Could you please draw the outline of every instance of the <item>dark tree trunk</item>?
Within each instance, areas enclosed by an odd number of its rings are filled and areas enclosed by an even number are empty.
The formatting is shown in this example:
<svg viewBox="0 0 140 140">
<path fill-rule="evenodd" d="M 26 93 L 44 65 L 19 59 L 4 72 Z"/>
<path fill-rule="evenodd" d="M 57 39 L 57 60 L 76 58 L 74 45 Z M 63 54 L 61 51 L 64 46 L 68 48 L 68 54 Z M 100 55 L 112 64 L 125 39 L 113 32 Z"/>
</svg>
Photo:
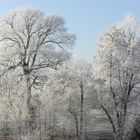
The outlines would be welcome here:
<svg viewBox="0 0 140 140">
<path fill-rule="evenodd" d="M 83 137 L 83 110 L 84 100 L 84 96 L 83 83 L 81 81 L 80 83 L 81 96 L 81 100 L 80 113 L 80 134 L 81 140 Z"/>
</svg>

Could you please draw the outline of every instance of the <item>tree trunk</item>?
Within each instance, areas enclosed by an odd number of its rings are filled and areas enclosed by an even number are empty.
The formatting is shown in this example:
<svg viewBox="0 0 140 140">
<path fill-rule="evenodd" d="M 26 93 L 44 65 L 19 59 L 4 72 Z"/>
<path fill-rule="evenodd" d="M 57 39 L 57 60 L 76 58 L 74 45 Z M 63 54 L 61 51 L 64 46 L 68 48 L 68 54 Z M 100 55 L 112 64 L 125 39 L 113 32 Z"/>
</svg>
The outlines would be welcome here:
<svg viewBox="0 0 140 140">
<path fill-rule="evenodd" d="M 75 121 L 76 133 L 77 139 L 79 140 L 79 131 L 78 124 L 78 120 L 75 110 L 74 113 L 73 112 Z"/>
<path fill-rule="evenodd" d="M 29 75 L 26 76 L 27 92 L 27 106 L 28 112 L 30 115 L 30 108 L 31 94 L 31 84 Z"/>
<path fill-rule="evenodd" d="M 119 128 L 115 136 L 115 140 L 123 140 L 123 135 L 121 131 L 121 128 Z"/>
<path fill-rule="evenodd" d="M 26 79 L 27 93 L 27 109 L 28 113 L 29 125 L 30 128 L 29 128 L 31 132 L 36 128 L 36 113 L 31 103 L 32 94 L 31 93 L 31 82 L 30 73 L 29 73 L 25 75 Z"/>
<path fill-rule="evenodd" d="M 84 96 L 83 83 L 81 81 L 80 84 L 81 96 L 81 100 L 80 113 L 80 138 L 83 139 L 83 106 L 84 100 Z"/>
</svg>

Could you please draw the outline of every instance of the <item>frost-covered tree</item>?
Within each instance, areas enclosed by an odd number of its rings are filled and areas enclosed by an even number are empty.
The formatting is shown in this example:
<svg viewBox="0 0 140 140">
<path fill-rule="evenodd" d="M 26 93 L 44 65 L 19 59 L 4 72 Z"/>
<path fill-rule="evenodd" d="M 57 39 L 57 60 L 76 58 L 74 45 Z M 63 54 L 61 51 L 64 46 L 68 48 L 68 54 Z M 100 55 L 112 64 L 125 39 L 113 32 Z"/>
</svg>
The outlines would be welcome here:
<svg viewBox="0 0 140 140">
<path fill-rule="evenodd" d="M 134 124 L 131 130 L 128 135 L 128 139 L 131 140 L 135 140 L 133 139 L 138 140 L 140 139 L 140 120 L 139 115 L 137 119 L 136 119 Z"/>
<path fill-rule="evenodd" d="M 140 26 L 136 21 L 134 17 L 132 16 L 127 16 L 122 22 L 109 28 L 109 29 L 102 34 L 98 40 L 99 51 L 95 57 L 95 67 L 97 74 L 96 76 L 98 84 L 97 83 L 98 90 L 97 88 L 100 105 L 100 106 L 103 110 L 107 116 L 112 126 L 112 129 L 114 134 L 114 138 L 117 140 L 124 140 L 125 128 L 127 125 L 127 120 L 129 116 L 130 113 L 128 112 L 134 103 L 138 98 L 139 93 L 140 73 L 140 58 L 139 60 L 140 52 L 139 33 Z"/>
<path fill-rule="evenodd" d="M 10 136 L 12 134 L 15 138 L 19 138 L 21 131 L 21 122 L 24 120 L 25 116 L 25 106 L 24 102 L 25 98 L 24 96 L 26 92 L 25 93 L 24 87 L 22 83 L 18 83 L 18 76 L 15 74 L 8 73 L 1 77 L 0 80 L 0 104 L 1 108 L 0 110 L 1 114 L 0 125 L 1 132 L 3 136 L 6 134 L 8 134 L 7 129 L 8 128 L 10 132 L 9 133 Z"/>
<path fill-rule="evenodd" d="M 46 79 L 46 75 L 45 70 L 47 67 L 56 69 L 58 65 L 61 65 L 63 61 L 67 60 L 69 58 L 69 54 L 63 49 L 73 47 L 75 42 L 75 36 L 68 33 L 67 28 L 65 28 L 65 23 L 63 18 L 59 16 L 54 15 L 50 16 L 46 16 L 43 12 L 30 8 L 22 8 L 10 12 L 1 18 L 0 25 L 0 34 L 1 58 L 2 60 L 0 64 L 2 65 L 2 75 L 8 71 L 12 71 L 17 72 L 19 76 L 26 84 L 26 103 L 29 117 L 32 113 L 32 109 L 33 107 L 31 103 L 32 95 L 32 89 L 42 85 Z"/>
<path fill-rule="evenodd" d="M 90 65 L 85 63 L 82 60 L 72 59 L 71 60 L 66 62 L 63 66 L 59 67 L 58 70 L 50 70 L 49 73 L 49 79 L 46 84 L 45 92 L 50 104 L 53 109 L 50 111 L 54 110 L 55 114 L 57 117 L 58 124 L 61 129 L 59 130 L 61 130 L 65 129 L 67 133 L 68 132 L 72 130 L 76 131 L 72 133 L 77 135 L 77 137 L 82 139 L 84 134 L 86 130 L 86 122 L 91 120 L 87 120 L 89 111 L 91 108 L 91 100 L 92 102 L 91 96 L 91 92 L 90 88 L 92 87 L 91 80 L 91 69 Z M 45 96 L 41 98 L 45 99 Z M 48 105 L 48 103 L 46 107 L 47 109 Z M 90 101 L 88 100 L 91 99 Z"/>
</svg>

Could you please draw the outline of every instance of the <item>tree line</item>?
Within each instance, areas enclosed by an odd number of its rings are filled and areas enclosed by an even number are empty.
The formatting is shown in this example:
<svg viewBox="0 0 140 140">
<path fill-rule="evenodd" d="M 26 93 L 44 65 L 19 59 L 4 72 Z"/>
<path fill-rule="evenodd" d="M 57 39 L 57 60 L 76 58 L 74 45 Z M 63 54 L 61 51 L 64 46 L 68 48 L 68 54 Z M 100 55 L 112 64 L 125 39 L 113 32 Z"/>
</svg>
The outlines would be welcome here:
<svg viewBox="0 0 140 140">
<path fill-rule="evenodd" d="M 136 132 L 136 123 L 139 118 L 139 107 L 140 60 L 140 25 L 134 16 L 130 15 L 118 24 L 112 26 L 100 35 L 97 41 L 99 47 L 98 51 L 91 62 L 87 62 L 81 59 L 74 58 L 71 53 L 71 49 L 75 46 L 76 36 L 68 32 L 63 17 L 55 15 L 48 16 L 39 10 L 28 8 L 20 8 L 6 14 L 5 16 L 1 17 L 0 24 L 0 103 L 1 106 L 0 111 L 1 116 L 0 123 L 1 137 L 7 138 L 9 135 L 15 140 L 43 140 L 56 139 L 59 137 L 62 139 L 74 139 L 81 140 L 90 139 L 89 132 L 92 132 L 102 119 L 108 122 L 108 126 L 104 126 L 104 130 L 109 130 L 115 140 L 126 140 L 131 139 L 134 134 L 138 133 L 138 128 Z"/>
</svg>

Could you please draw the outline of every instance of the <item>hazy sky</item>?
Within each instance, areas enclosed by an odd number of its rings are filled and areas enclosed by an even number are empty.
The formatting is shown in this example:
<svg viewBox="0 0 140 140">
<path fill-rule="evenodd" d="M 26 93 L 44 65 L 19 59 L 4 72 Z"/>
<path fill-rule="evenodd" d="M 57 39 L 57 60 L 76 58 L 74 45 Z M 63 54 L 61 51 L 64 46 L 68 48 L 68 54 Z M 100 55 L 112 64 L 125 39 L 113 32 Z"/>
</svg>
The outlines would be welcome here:
<svg viewBox="0 0 140 140">
<path fill-rule="evenodd" d="M 46 13 L 50 13 L 59 15 L 64 17 L 67 26 L 69 30 L 69 32 L 76 34 L 77 38 L 77 41 L 75 49 L 73 51 L 74 54 L 84 58 L 88 60 L 91 59 L 96 52 L 97 51 L 96 40 L 99 35 L 111 25 L 120 21 L 129 13 L 130 13 L 134 14 L 140 21 L 140 0 L 0 0 L 0 15 L 2 15 L 8 11 L 14 9 L 18 7 L 27 7 L 25 6 L 31 7 L 38 8 Z"/>
</svg>

